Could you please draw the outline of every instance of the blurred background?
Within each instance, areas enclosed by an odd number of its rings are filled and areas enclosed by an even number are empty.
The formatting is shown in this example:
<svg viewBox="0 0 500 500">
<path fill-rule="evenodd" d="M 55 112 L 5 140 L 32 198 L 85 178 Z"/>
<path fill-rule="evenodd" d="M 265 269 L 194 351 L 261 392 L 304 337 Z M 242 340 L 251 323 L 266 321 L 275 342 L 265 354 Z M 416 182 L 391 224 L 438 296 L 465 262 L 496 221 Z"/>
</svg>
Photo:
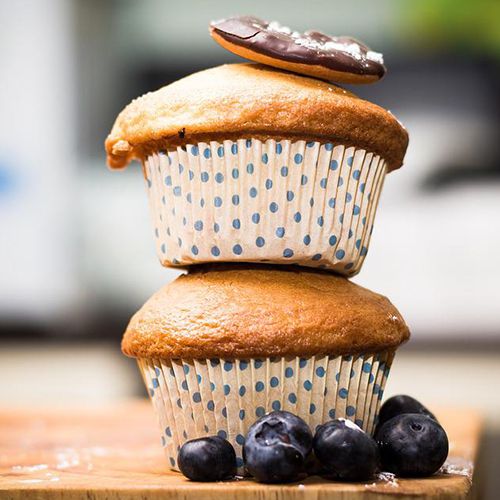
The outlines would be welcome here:
<svg viewBox="0 0 500 500">
<path fill-rule="evenodd" d="M 133 98 L 200 69 L 240 60 L 211 41 L 206 28 L 210 20 L 246 12 L 302 30 L 314 28 L 333 34 L 350 34 L 384 54 L 389 73 L 382 83 L 353 89 L 356 93 L 391 110 L 409 128 L 410 144 L 404 167 L 387 178 L 368 257 L 356 282 L 387 295 L 397 305 L 411 327 L 413 338 L 397 357 L 386 393 L 407 392 L 432 404 L 478 407 L 487 420 L 485 443 L 490 468 L 500 467 L 500 458 L 492 453 L 500 444 L 500 399 L 496 385 L 500 378 L 500 159 L 500 3 L 493 0 L 466 1 L 448 0 L 311 1 L 307 2 L 220 0 L 216 1 L 120 0 L 0 0 L 0 405 L 98 403 L 145 394 L 135 364 L 121 355 L 119 341 L 129 318 L 154 291 L 177 275 L 174 271 L 160 268 L 155 253 L 140 165 L 135 164 L 120 173 L 106 169 L 103 142 L 118 112 Z"/>
</svg>

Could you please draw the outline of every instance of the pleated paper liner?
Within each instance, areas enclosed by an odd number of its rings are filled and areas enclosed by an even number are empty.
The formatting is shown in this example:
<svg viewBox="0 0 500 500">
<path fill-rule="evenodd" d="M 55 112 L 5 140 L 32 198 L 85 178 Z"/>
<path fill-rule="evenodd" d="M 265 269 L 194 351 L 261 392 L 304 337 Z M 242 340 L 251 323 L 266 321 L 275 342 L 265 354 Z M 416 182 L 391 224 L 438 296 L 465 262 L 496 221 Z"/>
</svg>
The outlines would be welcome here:
<svg viewBox="0 0 500 500">
<path fill-rule="evenodd" d="M 145 160 L 144 169 L 155 231 L 157 251 L 163 266 L 182 266 L 205 262 L 266 262 L 327 268 L 345 275 L 353 275 L 359 272 L 367 252 L 377 205 L 386 172 L 386 162 L 380 157 L 364 150 L 338 144 L 270 139 L 264 142 L 254 139 L 242 139 L 237 141 L 201 143 L 152 154 Z"/>
<path fill-rule="evenodd" d="M 385 353 L 331 357 L 327 356 L 253 359 L 245 360 L 179 360 L 139 359 L 138 363 L 160 424 L 162 445 L 171 468 L 177 470 L 177 455 L 181 445 L 188 440 L 203 436 L 218 435 L 228 439 L 236 450 L 239 474 L 243 474 L 242 444 L 249 427 L 260 417 L 274 410 L 287 410 L 303 418 L 314 432 L 317 426 L 334 418 L 343 417 L 352 420 L 369 433 L 373 432 L 385 384 L 394 355 L 393 351 Z"/>
</svg>

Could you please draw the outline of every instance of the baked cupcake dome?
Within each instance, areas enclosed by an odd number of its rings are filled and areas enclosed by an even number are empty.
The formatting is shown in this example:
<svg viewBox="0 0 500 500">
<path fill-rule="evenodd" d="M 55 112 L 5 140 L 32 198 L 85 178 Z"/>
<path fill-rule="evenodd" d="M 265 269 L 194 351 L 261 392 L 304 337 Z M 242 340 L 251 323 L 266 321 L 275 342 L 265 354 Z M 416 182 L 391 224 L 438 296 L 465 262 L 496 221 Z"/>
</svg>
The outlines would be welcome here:
<svg viewBox="0 0 500 500">
<path fill-rule="evenodd" d="M 395 348 L 408 339 L 409 331 L 397 309 L 384 297 L 357 285 L 341 277 L 326 273 L 290 268 L 222 266 L 208 271 L 202 268 L 178 278 L 153 295 L 131 319 L 124 337 L 122 347 L 124 353 L 133 357 L 168 359 L 199 359 L 216 358 L 239 359 L 280 356 L 336 355 L 387 351 Z"/>
<path fill-rule="evenodd" d="M 211 262 L 265 262 L 325 268 L 350 276 L 358 273 L 367 254 L 378 202 L 386 172 L 401 166 L 408 139 L 406 131 L 390 113 L 330 83 L 256 64 L 236 64 L 222 66 L 197 73 L 133 101 L 119 116 L 106 142 L 109 165 L 115 168 L 124 167 L 133 157 L 142 160 L 155 233 L 157 254 L 163 266 L 183 266 Z"/>
<path fill-rule="evenodd" d="M 122 168 L 133 159 L 143 160 L 152 152 L 171 147 L 209 141 L 232 140 L 242 138 L 291 138 L 356 146 L 381 156 L 387 163 L 389 171 L 401 167 L 408 143 L 408 133 L 391 113 L 331 83 L 279 70 L 261 64 L 245 63 L 220 66 L 192 74 L 165 87 L 134 100 L 120 113 L 105 143 L 109 167 Z"/>
<path fill-rule="evenodd" d="M 385 298 L 331 274 L 290 268 L 246 268 L 241 265 L 199 269 L 178 279 L 155 294 L 131 320 L 122 344 L 124 353 L 136 357 L 160 424 L 162 445 L 171 467 L 177 469 L 177 450 L 186 440 L 216 434 L 229 440 L 236 450 L 239 473 L 243 475 L 242 445 L 248 429 L 256 419 L 273 410 L 287 410 L 303 418 L 311 428 L 337 417 L 349 418 L 368 432 L 372 433 L 396 346 L 408 339 L 408 329 L 394 306 Z"/>
</svg>

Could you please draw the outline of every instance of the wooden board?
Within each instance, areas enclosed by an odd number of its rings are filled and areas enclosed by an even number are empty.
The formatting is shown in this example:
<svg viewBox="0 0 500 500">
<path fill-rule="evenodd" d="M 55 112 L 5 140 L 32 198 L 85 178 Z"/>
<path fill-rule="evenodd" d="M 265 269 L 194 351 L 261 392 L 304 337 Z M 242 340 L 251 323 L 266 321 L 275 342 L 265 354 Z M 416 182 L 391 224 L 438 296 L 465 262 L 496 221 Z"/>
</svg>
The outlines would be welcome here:
<svg viewBox="0 0 500 500">
<path fill-rule="evenodd" d="M 180 474 L 169 471 L 158 441 L 157 424 L 148 401 L 134 401 L 107 408 L 38 410 L 32 409 L 0 410 L 0 498 L 24 499 L 73 499 L 85 497 L 89 499 L 136 499 L 143 498 L 220 500 L 225 499 L 257 500 L 314 499 L 375 499 L 395 495 L 399 498 L 419 496 L 423 498 L 471 498 L 473 463 L 477 454 L 481 421 L 475 412 L 446 410 L 436 413 L 450 436 L 450 472 L 421 480 L 376 481 L 368 484 L 352 484 L 329 482 L 317 477 L 289 485 L 263 485 L 250 480 L 244 480 L 220 483 L 194 483 L 187 480 Z"/>
</svg>

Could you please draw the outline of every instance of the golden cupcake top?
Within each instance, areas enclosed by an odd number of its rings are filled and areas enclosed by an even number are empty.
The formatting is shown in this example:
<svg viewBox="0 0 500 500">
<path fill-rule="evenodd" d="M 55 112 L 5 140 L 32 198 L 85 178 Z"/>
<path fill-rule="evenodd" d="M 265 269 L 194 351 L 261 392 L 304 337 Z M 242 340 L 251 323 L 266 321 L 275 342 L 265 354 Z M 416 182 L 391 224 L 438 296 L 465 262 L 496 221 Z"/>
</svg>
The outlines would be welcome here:
<svg viewBox="0 0 500 500">
<path fill-rule="evenodd" d="M 122 168 L 133 159 L 144 159 L 151 151 L 180 145 L 239 138 L 315 140 L 356 146 L 377 154 L 387 161 L 389 171 L 400 167 L 408 144 L 408 133 L 391 113 L 331 83 L 275 69 L 265 65 L 248 63 L 225 65 L 195 73 L 153 92 L 148 93 L 132 102 L 120 113 L 105 143 L 109 167 Z"/>
<path fill-rule="evenodd" d="M 372 353 L 394 349 L 409 338 L 409 330 L 400 314 L 387 298 L 350 282 L 344 278 L 327 273 L 302 269 L 265 266 L 227 266 L 202 267 L 178 278 L 154 294 L 131 319 L 122 342 L 122 351 L 129 356 L 152 359 L 198 359 L 217 358 L 234 359 L 277 356 L 300 356 Z"/>
</svg>

